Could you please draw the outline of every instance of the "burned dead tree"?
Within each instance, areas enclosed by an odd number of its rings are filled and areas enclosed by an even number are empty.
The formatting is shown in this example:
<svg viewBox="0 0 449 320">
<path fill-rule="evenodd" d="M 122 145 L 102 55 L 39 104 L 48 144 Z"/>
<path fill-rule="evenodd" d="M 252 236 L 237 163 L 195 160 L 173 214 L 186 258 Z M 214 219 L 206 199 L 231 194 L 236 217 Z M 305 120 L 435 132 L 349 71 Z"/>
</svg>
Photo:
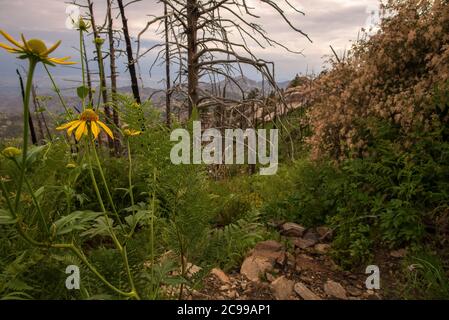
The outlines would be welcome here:
<svg viewBox="0 0 449 320">
<path fill-rule="evenodd" d="M 39 103 L 36 91 L 36 89 L 35 85 L 32 85 L 31 92 L 32 96 L 32 100 L 34 107 L 35 114 L 37 122 L 37 125 L 41 139 L 39 139 L 41 143 L 44 139 L 45 141 L 45 136 L 41 119 L 39 117 L 40 110 L 39 109 L 41 108 Z"/>
<path fill-rule="evenodd" d="M 111 124 L 112 120 L 111 109 L 110 111 L 107 89 L 106 79 L 104 69 L 105 71 L 104 65 L 102 47 L 104 40 L 100 36 L 100 32 L 97 27 L 94 13 L 94 9 L 92 0 L 87 0 L 88 8 L 90 16 L 91 25 L 93 33 L 96 53 L 96 59 L 98 64 L 100 84 L 100 95 L 103 100 L 103 106 L 105 115 L 108 123 Z M 113 140 L 108 136 L 108 144 L 110 149 L 113 150 L 115 145 Z M 100 102 L 100 96 L 99 99 Z"/>
<path fill-rule="evenodd" d="M 33 145 L 37 145 L 37 139 L 36 135 L 33 121 L 30 112 L 28 119 L 28 124 L 30 129 L 30 133 Z M 25 95 L 24 84 L 22 76 L 19 70 L 17 69 L 16 68 L 16 72 L 19 78 L 20 87 L 21 89 L 21 93 L 22 99 L 25 99 Z"/>
<path fill-rule="evenodd" d="M 128 69 L 130 74 L 131 80 L 131 85 L 134 98 L 137 104 L 141 104 L 141 99 L 140 95 L 138 82 L 136 68 L 136 62 L 133 55 L 133 51 L 128 26 L 128 21 L 125 14 L 125 7 L 122 0 L 117 0 L 118 6 L 120 11 L 120 15 L 122 20 L 123 35 L 125 40 L 126 46 L 126 51 L 128 62 Z"/>
<path fill-rule="evenodd" d="M 116 55 L 114 33 L 114 21 L 112 15 L 112 0 L 107 0 L 107 29 L 109 44 L 109 54 L 110 68 L 111 90 L 112 112 L 113 121 L 116 128 L 120 128 L 120 123 L 118 111 L 117 106 L 117 82 L 116 59 Z M 119 139 L 114 139 L 114 149 L 117 155 L 120 153 L 121 145 Z M 115 131 L 115 136 L 118 136 L 116 129 Z"/>
<path fill-rule="evenodd" d="M 170 45 L 169 41 L 170 37 L 168 10 L 167 4 L 164 3 L 164 23 L 165 45 L 165 61 L 166 83 L 166 91 L 165 95 L 166 99 L 166 123 L 169 128 L 171 124 L 171 82 L 170 53 Z"/>
<path fill-rule="evenodd" d="M 264 48 L 278 46 L 290 52 L 300 54 L 300 52 L 294 51 L 269 36 L 258 22 L 257 8 L 250 7 L 247 0 L 211 0 L 207 1 L 193 0 L 180 1 L 170 0 L 159 0 L 167 9 L 164 16 L 170 16 L 172 35 L 167 47 L 152 47 L 161 51 L 170 51 L 165 59 L 170 58 L 178 64 L 179 70 L 176 79 L 176 90 L 180 91 L 185 95 L 188 106 L 188 114 L 191 115 L 193 108 L 204 109 L 210 106 L 217 105 L 218 101 L 232 107 L 241 104 L 240 99 L 222 97 L 212 93 L 217 90 L 203 90 L 201 83 L 226 79 L 236 87 L 241 87 L 235 77 L 244 75 L 243 69 L 245 65 L 253 68 L 267 80 L 274 90 L 278 90 L 275 80 L 274 66 L 272 62 L 257 57 L 254 53 L 254 47 Z M 271 9 L 294 31 L 310 40 L 308 36 L 294 25 L 288 18 L 287 9 L 297 14 L 303 14 L 287 0 L 282 1 L 260 0 L 259 3 Z M 163 23 L 156 18 L 151 23 Z M 243 99 L 245 94 L 244 90 L 240 88 Z"/>
</svg>

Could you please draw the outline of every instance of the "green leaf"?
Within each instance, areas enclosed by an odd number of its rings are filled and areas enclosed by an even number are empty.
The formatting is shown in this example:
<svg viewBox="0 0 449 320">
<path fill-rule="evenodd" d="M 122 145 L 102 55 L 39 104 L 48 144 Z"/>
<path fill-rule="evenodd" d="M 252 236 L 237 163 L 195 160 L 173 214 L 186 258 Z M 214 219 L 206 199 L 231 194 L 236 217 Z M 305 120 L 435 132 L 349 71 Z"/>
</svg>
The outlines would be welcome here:
<svg viewBox="0 0 449 320">
<path fill-rule="evenodd" d="M 148 220 L 147 217 L 151 215 L 151 212 L 147 210 L 140 210 L 136 212 L 136 214 L 125 217 L 125 220 L 128 225 L 133 228 L 134 227 L 140 224 L 142 227 L 146 221 L 144 220 Z"/>
<path fill-rule="evenodd" d="M 15 278 L 6 283 L 5 286 L 6 288 L 11 289 L 17 292 L 20 292 L 33 290 L 33 288 L 23 281 L 19 279 Z"/>
<path fill-rule="evenodd" d="M 33 297 L 30 295 L 26 293 L 22 292 L 11 292 L 13 293 L 8 293 L 8 294 L 0 298 L 0 300 L 33 300 Z"/>
<path fill-rule="evenodd" d="M 90 211 L 77 211 L 61 218 L 54 223 L 54 227 L 56 232 L 55 235 L 63 235 L 75 231 L 83 231 L 88 229 L 92 225 L 94 220 L 98 218 L 101 214 L 101 213 Z"/>
<path fill-rule="evenodd" d="M 46 186 L 43 186 L 41 187 L 34 192 L 36 198 L 39 199 L 43 196 L 46 188 L 44 187 Z"/>
<path fill-rule="evenodd" d="M 89 237 L 93 237 L 99 235 L 104 236 L 108 236 L 110 235 L 109 228 L 106 218 L 102 216 L 95 219 L 95 223 L 93 227 L 87 230 L 81 234 L 81 237 L 85 237 L 85 236 Z M 107 218 L 109 223 L 109 225 L 113 226 L 113 221 L 111 218 Z"/>
<path fill-rule="evenodd" d="M 0 225 L 3 225 L 12 224 L 16 223 L 16 219 L 14 219 L 12 215 L 11 215 L 9 211 L 2 209 L 0 209 Z"/>
<path fill-rule="evenodd" d="M 37 161 L 39 156 L 41 152 L 43 152 L 46 147 L 47 146 L 39 146 L 35 147 L 32 147 L 28 150 L 26 160 L 26 166 L 27 168 L 31 166 L 33 163 Z"/>
<path fill-rule="evenodd" d="M 84 202 L 89 200 L 89 197 L 87 195 L 83 194 L 75 194 L 75 198 L 79 203 L 81 206 L 85 203 Z"/>
<path fill-rule="evenodd" d="M 88 88 L 84 86 L 81 86 L 77 88 L 77 94 L 80 99 L 84 99 L 88 96 L 89 92 L 89 88 Z"/>
<path fill-rule="evenodd" d="M 192 121 L 196 121 L 200 120 L 200 116 L 198 108 L 195 106 L 194 105 L 192 112 L 190 120 Z"/>
</svg>

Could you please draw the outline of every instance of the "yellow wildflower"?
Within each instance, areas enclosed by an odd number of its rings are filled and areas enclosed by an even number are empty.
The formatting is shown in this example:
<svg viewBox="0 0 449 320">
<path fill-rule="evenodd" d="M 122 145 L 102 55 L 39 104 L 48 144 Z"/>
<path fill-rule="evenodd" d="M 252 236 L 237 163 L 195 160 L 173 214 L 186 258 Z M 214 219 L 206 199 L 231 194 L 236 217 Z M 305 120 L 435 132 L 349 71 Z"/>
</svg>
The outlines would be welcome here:
<svg viewBox="0 0 449 320">
<path fill-rule="evenodd" d="M 21 150 L 15 147 L 7 147 L 2 151 L 2 155 L 10 159 L 15 157 L 21 154 L 22 152 Z"/>
<path fill-rule="evenodd" d="M 77 63 L 68 61 L 71 57 L 57 58 L 52 58 L 48 56 L 58 48 L 61 43 L 61 41 L 56 42 L 54 45 L 48 48 L 42 40 L 36 39 L 26 40 L 23 34 L 21 36 L 23 44 L 20 43 L 11 36 L 2 30 L 0 30 L 0 34 L 14 46 L 7 45 L 0 42 L 0 47 L 6 50 L 10 53 L 19 54 L 19 58 L 23 59 L 30 58 L 34 59 L 40 62 L 54 66 L 55 64 L 68 65 L 75 64 Z"/>
<path fill-rule="evenodd" d="M 63 130 L 67 129 L 69 137 L 76 128 L 75 137 L 78 142 L 83 135 L 87 135 L 90 129 L 96 140 L 102 128 L 112 139 L 114 138 L 112 132 L 103 122 L 99 121 L 99 117 L 93 109 L 87 109 L 80 115 L 79 120 L 72 121 L 56 128 L 58 130 Z"/>
<path fill-rule="evenodd" d="M 133 136 L 137 136 L 141 134 L 142 132 L 137 130 L 131 129 L 124 129 L 123 132 L 124 136 L 130 137 Z"/>
<path fill-rule="evenodd" d="M 66 166 L 67 169 L 73 169 L 77 167 L 78 166 L 74 163 L 68 163 Z"/>
</svg>

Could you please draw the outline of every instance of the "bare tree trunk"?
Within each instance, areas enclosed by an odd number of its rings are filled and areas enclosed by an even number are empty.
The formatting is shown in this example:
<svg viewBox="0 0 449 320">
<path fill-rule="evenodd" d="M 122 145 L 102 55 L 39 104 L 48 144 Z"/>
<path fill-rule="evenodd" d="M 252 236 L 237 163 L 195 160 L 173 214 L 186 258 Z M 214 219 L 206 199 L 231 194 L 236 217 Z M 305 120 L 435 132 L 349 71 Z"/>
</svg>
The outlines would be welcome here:
<svg viewBox="0 0 449 320">
<path fill-rule="evenodd" d="M 116 105 L 117 83 L 116 64 L 115 49 L 114 45 L 113 28 L 113 22 L 112 13 L 111 0 L 107 0 L 108 20 L 108 30 L 109 46 L 111 82 L 111 96 L 113 108 L 112 107 L 113 116 L 113 120 L 116 127 L 119 128 L 119 116 L 118 111 Z M 121 147 L 119 139 L 114 139 L 114 147 L 116 155 L 119 155 Z M 114 131 L 117 133 L 117 130 Z M 118 136 L 117 134 L 114 135 Z"/>
<path fill-rule="evenodd" d="M 132 89 L 135 101 L 139 104 L 141 104 L 141 99 L 139 91 L 138 83 L 135 65 L 130 37 L 129 35 L 128 24 L 122 0 L 117 0 L 120 12 L 122 18 L 123 32 L 126 44 L 126 49 L 128 61 L 128 68 L 130 73 Z"/>
<path fill-rule="evenodd" d="M 255 102 L 251 102 L 251 109 L 252 117 L 249 117 L 250 119 L 252 118 L 251 125 L 253 129 L 257 132 L 257 117 L 258 109 Z M 256 173 L 256 164 L 250 164 L 249 167 L 249 174 L 252 175 Z"/>
<path fill-rule="evenodd" d="M 96 40 L 95 43 L 96 51 L 100 77 L 100 81 L 102 90 L 101 94 L 103 99 L 104 106 L 104 110 L 107 121 L 110 125 L 112 123 L 111 118 L 111 114 L 110 109 L 108 105 L 108 99 L 106 81 L 104 72 L 104 68 L 102 52 L 101 45 Z M 88 0 L 88 4 L 93 32 L 95 40 L 100 39 L 98 30 L 96 26 L 95 21 L 93 6 L 93 2 L 90 0 Z M 114 141 L 108 135 L 108 143 L 110 150 L 114 149 Z"/>
<path fill-rule="evenodd" d="M 165 31 L 164 29 L 165 35 L 165 48 L 166 70 L 166 123 L 169 128 L 171 125 L 171 88 L 170 65 L 170 52 L 169 37 L 168 14 L 167 5 L 168 4 L 164 3 L 164 13 L 165 17 L 164 22 Z"/>
<path fill-rule="evenodd" d="M 194 106 L 203 111 L 202 105 L 206 108 L 216 104 L 217 100 L 221 100 L 228 105 L 234 105 L 235 101 L 214 96 L 215 89 L 202 91 L 200 87 L 200 80 L 208 75 L 210 80 L 215 76 L 222 77 L 233 82 L 242 92 L 243 90 L 234 77 L 235 71 L 238 67 L 243 74 L 242 65 L 251 66 L 268 80 L 270 87 L 279 93 L 279 88 L 275 81 L 274 63 L 257 57 L 253 51 L 248 47 L 248 41 L 254 41 L 261 49 L 265 48 L 264 42 L 279 46 L 289 52 L 298 54 L 301 52 L 292 50 L 270 37 L 261 24 L 252 21 L 259 17 L 254 11 L 261 10 L 256 6 L 249 5 L 249 0 L 209 0 L 205 1 L 195 0 L 159 0 L 165 5 L 164 16 L 158 16 L 148 23 L 139 35 L 147 31 L 150 25 L 157 23 L 163 23 L 162 19 L 166 19 L 167 7 L 170 15 L 169 29 L 172 33 L 169 44 L 171 49 L 178 49 L 170 51 L 170 57 L 179 56 L 179 71 L 176 76 L 176 80 L 180 85 L 175 87 L 188 97 L 188 112 L 191 117 Z M 269 6 L 273 12 L 277 13 L 280 19 L 296 32 L 310 40 L 308 36 L 295 26 L 278 3 L 285 2 L 295 11 L 299 14 L 304 14 L 287 1 L 263 0 L 264 4 Z M 159 50 L 158 57 L 164 52 L 163 45 L 156 45 L 146 51 L 143 56 L 152 50 Z M 239 119 L 235 116 L 233 120 L 236 124 Z M 187 77 L 187 86 L 182 85 Z"/>
<path fill-rule="evenodd" d="M 40 141 L 45 139 L 45 135 L 43 129 L 41 120 L 39 119 L 38 112 L 39 107 L 40 109 L 39 103 L 37 100 L 36 90 L 34 85 L 33 84 L 31 90 L 33 103 L 35 111 L 38 129 L 41 137 Z"/>
<path fill-rule="evenodd" d="M 49 138 L 51 142 L 52 140 L 52 135 L 48 126 L 45 116 L 43 112 L 40 113 L 42 120 L 42 121 L 46 130 L 48 136 Z"/>
<path fill-rule="evenodd" d="M 28 120 L 32 142 L 35 145 L 37 145 L 37 140 L 33 122 L 31 115 L 30 113 Z M 18 69 L 16 69 L 16 72 L 19 78 L 20 85 L 21 89 L 22 100 L 26 99 L 25 98 L 25 95 L 23 79 Z"/>
<path fill-rule="evenodd" d="M 187 37 L 187 50 L 188 58 L 187 56 L 188 70 L 188 86 L 189 108 L 189 118 L 192 114 L 193 108 L 197 106 L 199 98 L 198 94 L 199 74 L 197 51 L 197 36 L 198 28 L 199 10 L 197 0 L 187 0 L 187 31 L 186 29 Z"/>
</svg>

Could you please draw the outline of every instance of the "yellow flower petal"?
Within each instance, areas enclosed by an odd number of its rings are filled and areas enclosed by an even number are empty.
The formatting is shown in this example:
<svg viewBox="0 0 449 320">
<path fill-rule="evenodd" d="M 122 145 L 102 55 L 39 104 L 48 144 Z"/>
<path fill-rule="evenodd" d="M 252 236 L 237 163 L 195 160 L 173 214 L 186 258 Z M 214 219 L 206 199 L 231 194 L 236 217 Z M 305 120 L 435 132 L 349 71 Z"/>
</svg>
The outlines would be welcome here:
<svg viewBox="0 0 449 320">
<path fill-rule="evenodd" d="M 137 136 L 141 134 L 143 132 L 132 129 L 125 129 L 123 132 L 124 135 L 129 137 L 133 136 Z"/>
<path fill-rule="evenodd" d="M 60 40 L 57 42 L 44 53 L 43 56 L 47 56 L 58 48 L 61 43 L 61 40 Z"/>
<path fill-rule="evenodd" d="M 92 121 L 91 124 L 91 129 L 95 139 L 97 139 L 98 136 L 100 132 L 100 130 L 97 124 L 95 123 L 97 122 Z"/>
<path fill-rule="evenodd" d="M 80 120 L 77 120 L 76 123 L 75 123 L 69 128 L 67 132 L 70 137 L 73 131 L 74 130 L 82 123 L 84 122 Z"/>
<path fill-rule="evenodd" d="M 77 63 L 75 62 L 65 61 L 71 57 L 67 57 L 65 58 L 51 58 L 45 59 L 48 61 L 56 64 L 65 65 L 73 65 Z"/>
<path fill-rule="evenodd" d="M 64 130 L 70 127 L 74 124 L 80 121 L 78 120 L 74 120 L 76 121 L 72 121 L 60 126 L 55 129 L 58 130 Z"/>
<path fill-rule="evenodd" d="M 21 37 L 24 44 L 22 47 L 22 48 L 26 49 L 26 50 L 31 52 L 31 50 L 27 43 L 27 42 L 22 32 Z"/>
<path fill-rule="evenodd" d="M 2 30 L 0 30 L 0 34 L 6 39 L 14 45 L 19 48 L 23 48 L 14 38 Z"/>
<path fill-rule="evenodd" d="M 0 47 L 9 51 L 12 50 L 13 50 L 15 49 L 11 47 L 2 43 L 0 43 Z"/>
<path fill-rule="evenodd" d="M 83 121 L 78 127 L 75 133 L 75 137 L 78 142 L 81 139 L 82 135 L 87 133 L 86 122 Z"/>
<path fill-rule="evenodd" d="M 114 139 L 113 133 L 112 132 L 103 122 L 99 121 L 97 121 L 97 123 L 100 127 L 104 129 L 107 134 L 113 139 Z"/>
</svg>

